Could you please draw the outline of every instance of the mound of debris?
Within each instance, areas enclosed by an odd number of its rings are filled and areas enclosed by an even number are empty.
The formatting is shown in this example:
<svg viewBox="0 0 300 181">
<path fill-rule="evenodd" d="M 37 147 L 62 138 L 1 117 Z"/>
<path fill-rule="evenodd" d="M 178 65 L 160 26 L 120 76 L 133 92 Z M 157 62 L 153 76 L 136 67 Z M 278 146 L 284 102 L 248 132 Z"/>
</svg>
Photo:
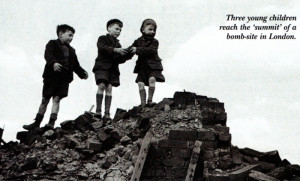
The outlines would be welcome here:
<svg viewBox="0 0 300 181">
<path fill-rule="evenodd" d="M 224 104 L 215 99 L 189 92 L 176 92 L 172 98 L 166 98 L 157 104 L 135 107 L 130 110 L 117 109 L 114 120 L 97 119 L 92 112 L 86 112 L 75 119 L 62 122 L 60 127 L 53 129 L 44 127 L 29 131 L 18 132 L 17 139 L 21 142 L 7 142 L 0 146 L 0 180 L 102 180 L 109 181 L 142 180 L 167 180 L 172 181 L 189 180 L 228 181 L 241 181 L 245 180 L 258 181 L 289 180 L 300 180 L 300 166 L 291 164 L 286 159 L 282 160 L 277 151 L 261 152 L 248 148 L 241 149 L 231 144 L 231 135 L 226 125 L 227 115 L 224 108 Z"/>
</svg>

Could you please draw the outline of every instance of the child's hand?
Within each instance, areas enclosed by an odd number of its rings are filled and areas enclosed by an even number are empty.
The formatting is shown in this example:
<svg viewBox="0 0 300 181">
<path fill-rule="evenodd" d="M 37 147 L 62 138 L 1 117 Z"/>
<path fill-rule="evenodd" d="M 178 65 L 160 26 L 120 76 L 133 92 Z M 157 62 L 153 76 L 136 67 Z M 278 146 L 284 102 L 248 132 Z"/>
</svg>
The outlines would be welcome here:
<svg viewBox="0 0 300 181">
<path fill-rule="evenodd" d="M 62 65 L 58 63 L 54 63 L 53 65 L 54 71 L 56 71 L 60 72 L 61 70 Z"/>
<path fill-rule="evenodd" d="M 136 52 L 136 47 L 131 47 L 131 52 L 135 54 Z"/>
<path fill-rule="evenodd" d="M 114 48 L 114 52 L 118 53 L 122 55 L 126 55 L 126 53 L 128 53 L 126 49 L 120 48 Z"/>
</svg>

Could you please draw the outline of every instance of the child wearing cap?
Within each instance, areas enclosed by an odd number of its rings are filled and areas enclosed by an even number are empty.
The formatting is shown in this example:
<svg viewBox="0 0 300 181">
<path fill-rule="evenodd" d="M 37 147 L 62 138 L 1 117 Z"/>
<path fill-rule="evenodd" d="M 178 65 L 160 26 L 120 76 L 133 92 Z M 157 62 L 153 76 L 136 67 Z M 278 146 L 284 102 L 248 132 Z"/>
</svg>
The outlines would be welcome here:
<svg viewBox="0 0 300 181">
<path fill-rule="evenodd" d="M 154 38 L 156 33 L 157 26 L 156 22 L 152 19 L 144 20 L 140 29 L 142 36 L 136 40 L 134 42 L 130 48 L 131 52 L 139 56 L 138 57 L 135 68 L 134 69 L 134 73 L 137 73 L 136 83 L 138 83 L 140 97 L 142 106 L 146 105 L 146 96 L 145 85 L 149 86 L 148 93 L 148 97 L 147 104 L 152 104 L 152 101 L 155 89 L 155 82 L 165 82 L 165 78 L 162 74 L 163 68 L 161 61 L 162 61 L 158 55 L 158 48 L 159 44 L 158 40 Z"/>
<path fill-rule="evenodd" d="M 98 55 L 95 61 L 95 66 L 94 64 L 93 70 L 98 88 L 96 96 L 96 117 L 101 118 L 101 110 L 104 91 L 105 93 L 105 110 L 103 118 L 110 119 L 110 109 L 112 98 L 112 87 L 118 87 L 120 84 L 119 75 L 120 77 L 119 64 L 124 63 L 128 59 L 130 59 L 127 49 L 121 48 L 121 44 L 117 38 L 121 33 L 122 28 L 124 23 L 117 19 L 113 19 L 108 21 L 106 26 L 108 33 L 99 37 L 97 43 L 98 51 Z"/>
</svg>

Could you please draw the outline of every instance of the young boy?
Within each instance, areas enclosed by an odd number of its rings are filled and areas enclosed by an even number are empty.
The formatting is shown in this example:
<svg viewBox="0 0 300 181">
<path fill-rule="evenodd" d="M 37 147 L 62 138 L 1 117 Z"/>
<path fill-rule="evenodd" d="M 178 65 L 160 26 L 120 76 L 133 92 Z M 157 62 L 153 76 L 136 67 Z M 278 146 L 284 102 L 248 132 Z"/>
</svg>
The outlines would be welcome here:
<svg viewBox="0 0 300 181">
<path fill-rule="evenodd" d="M 159 57 L 157 52 L 159 43 L 154 37 L 155 37 L 157 26 L 156 22 L 152 18 L 144 20 L 140 29 L 142 36 L 136 40 L 135 40 L 130 49 L 132 53 L 139 55 L 133 72 L 138 74 L 137 76 L 136 83 L 138 83 L 140 97 L 142 106 L 145 106 L 146 102 L 146 92 L 144 86 L 149 86 L 148 93 L 148 98 L 147 103 L 152 105 L 152 101 L 155 89 L 155 85 L 156 81 L 159 82 L 165 82 L 165 78 L 162 74 L 163 69 L 160 57 Z"/>
<path fill-rule="evenodd" d="M 43 81 L 42 101 L 35 119 L 34 123 L 28 125 L 24 125 L 23 128 L 27 130 L 31 130 L 39 127 L 41 123 L 47 108 L 50 99 L 52 96 L 53 102 L 49 123 L 46 125 L 53 128 L 56 120 L 59 109 L 60 100 L 68 95 L 69 82 L 70 84 L 73 79 L 73 71 L 82 79 L 88 79 L 88 73 L 81 67 L 79 63 L 74 49 L 69 45 L 73 38 L 75 32 L 74 28 L 68 25 L 64 24 L 65 25 L 57 25 L 57 31 L 58 40 L 50 40 L 46 46 L 46 48 L 44 56 L 46 60 L 46 64 L 44 69 L 43 76 L 44 80 Z"/>
<path fill-rule="evenodd" d="M 103 35 L 98 38 L 97 46 L 98 48 L 98 55 L 95 61 L 95 64 L 93 70 L 95 74 L 95 78 L 98 88 L 96 96 L 96 117 L 101 118 L 101 110 L 104 91 L 105 91 L 105 110 L 103 119 L 110 119 L 110 109 L 112 98 L 112 87 L 118 87 L 120 84 L 119 75 L 120 77 L 119 67 L 118 67 L 120 63 L 124 63 L 128 59 L 130 59 L 130 57 L 127 50 L 122 48 L 119 42 L 118 38 L 122 30 L 123 24 L 119 19 L 113 19 L 108 21 L 106 26 L 108 33 L 107 35 Z"/>
</svg>

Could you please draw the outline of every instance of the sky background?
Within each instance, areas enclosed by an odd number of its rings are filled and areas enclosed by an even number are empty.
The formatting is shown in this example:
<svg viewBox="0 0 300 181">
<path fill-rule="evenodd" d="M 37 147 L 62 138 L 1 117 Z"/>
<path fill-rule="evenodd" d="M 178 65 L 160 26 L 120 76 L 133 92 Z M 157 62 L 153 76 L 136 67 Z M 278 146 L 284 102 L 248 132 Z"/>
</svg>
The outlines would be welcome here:
<svg viewBox="0 0 300 181">
<path fill-rule="evenodd" d="M 226 31 L 219 31 L 219 25 L 241 24 L 241 22 L 226 22 L 226 14 L 232 14 L 239 16 L 270 16 L 279 14 L 300 17 L 300 2 L 295 0 L 254 0 L 240 1 L 228 0 L 162 1 L 156 0 L 150 1 L 119 1 L 79 0 L 75 1 L 63 0 L 29 0 L 25 1 L 9 0 L 0 0 L 0 127 L 6 126 L 3 137 L 5 141 L 16 140 L 16 133 L 23 130 L 22 125 L 32 123 L 41 101 L 42 85 L 42 74 L 45 62 L 43 56 L 46 43 L 51 39 L 56 39 L 56 25 L 61 24 L 68 24 L 74 27 L 76 31 L 75 36 L 71 44 L 75 49 L 81 65 L 89 74 L 89 80 L 81 80 L 76 76 L 70 87 L 68 97 L 62 100 L 57 125 L 66 120 L 72 120 L 89 109 L 95 102 L 97 88 L 92 70 L 97 53 L 96 43 L 99 36 L 106 33 L 106 22 L 114 17 L 123 21 L 124 26 L 119 40 L 123 47 L 128 47 L 141 35 L 139 31 L 142 21 L 147 18 L 153 18 L 158 24 L 156 37 L 159 41 L 159 54 L 163 61 L 166 83 L 157 83 L 154 99 L 157 103 L 165 97 L 172 97 L 175 91 L 185 90 L 210 97 L 214 97 L 225 103 L 225 107 L 228 117 L 227 124 L 232 135 L 232 143 L 240 148 L 248 147 L 261 151 L 267 151 L 278 150 L 281 157 L 289 160 L 290 162 L 300 164 L 300 124 L 299 120 L 300 96 L 299 30 L 290 30 L 287 34 L 293 34 L 299 39 L 293 40 L 226 40 Z M 115 113 L 116 108 L 129 109 L 139 104 L 138 85 L 134 82 L 137 75 L 133 73 L 136 57 L 120 66 L 121 76 L 121 86 L 113 89 L 113 96 L 111 114 Z M 269 22 L 264 24 L 273 25 L 277 23 L 285 25 L 291 24 L 299 27 L 299 20 L 291 22 Z M 51 106 L 50 102 L 42 125 L 48 122 Z M 231 34 L 240 34 L 242 31 L 232 31 Z M 243 33 L 258 33 L 253 31 L 243 31 Z M 278 34 L 284 34 L 284 31 L 277 31 Z M 250 24 L 261 24 L 261 22 L 255 22 Z"/>
</svg>

